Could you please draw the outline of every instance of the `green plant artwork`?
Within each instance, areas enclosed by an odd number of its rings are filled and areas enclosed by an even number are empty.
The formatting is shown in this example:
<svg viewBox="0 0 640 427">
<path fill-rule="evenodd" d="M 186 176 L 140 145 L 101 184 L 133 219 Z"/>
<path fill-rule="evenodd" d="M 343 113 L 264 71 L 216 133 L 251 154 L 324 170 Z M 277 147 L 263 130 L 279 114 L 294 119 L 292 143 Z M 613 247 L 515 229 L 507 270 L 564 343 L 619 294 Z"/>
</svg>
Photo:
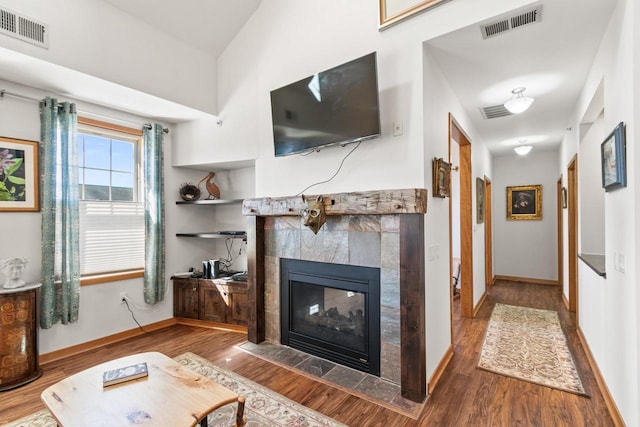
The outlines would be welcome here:
<svg viewBox="0 0 640 427">
<path fill-rule="evenodd" d="M 26 188 L 24 160 L 25 154 L 25 150 L 9 149 L 0 147 L 0 201 L 26 201 Z"/>
</svg>

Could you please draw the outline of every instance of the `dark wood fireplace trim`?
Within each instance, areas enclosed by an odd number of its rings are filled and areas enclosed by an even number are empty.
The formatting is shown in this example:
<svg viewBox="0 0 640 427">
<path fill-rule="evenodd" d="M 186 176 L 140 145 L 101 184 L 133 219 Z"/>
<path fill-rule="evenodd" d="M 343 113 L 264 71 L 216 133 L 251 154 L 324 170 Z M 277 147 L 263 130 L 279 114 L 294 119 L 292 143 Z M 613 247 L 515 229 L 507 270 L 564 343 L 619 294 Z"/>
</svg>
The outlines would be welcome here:
<svg viewBox="0 0 640 427">
<path fill-rule="evenodd" d="M 403 397 L 416 402 L 423 402 L 426 395 L 425 282 L 424 216 L 427 204 L 427 189 L 405 189 L 403 190 L 388 190 L 354 193 L 325 194 L 324 199 L 326 215 L 386 215 L 399 214 L 400 226 L 400 290 L 401 312 L 401 391 Z M 248 329 L 248 340 L 253 343 L 259 343 L 265 340 L 265 308 L 264 304 L 265 270 L 264 262 L 265 256 L 265 216 L 297 216 L 304 207 L 302 197 L 281 197 L 277 198 L 247 199 L 243 204 L 243 214 L 248 216 L 247 232 L 248 282 L 249 316 Z"/>
</svg>

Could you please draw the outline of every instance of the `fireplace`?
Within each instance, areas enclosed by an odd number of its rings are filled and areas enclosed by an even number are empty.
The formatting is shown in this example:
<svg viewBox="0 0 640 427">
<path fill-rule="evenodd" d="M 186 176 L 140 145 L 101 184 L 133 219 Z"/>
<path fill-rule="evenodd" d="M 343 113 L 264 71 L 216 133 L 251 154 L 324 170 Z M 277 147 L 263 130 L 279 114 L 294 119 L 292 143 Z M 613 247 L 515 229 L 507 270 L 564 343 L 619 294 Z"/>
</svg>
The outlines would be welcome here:
<svg viewBox="0 0 640 427">
<path fill-rule="evenodd" d="M 376 268 L 282 258 L 281 263 L 281 344 L 375 375 L 380 375 L 380 269 Z"/>
</svg>

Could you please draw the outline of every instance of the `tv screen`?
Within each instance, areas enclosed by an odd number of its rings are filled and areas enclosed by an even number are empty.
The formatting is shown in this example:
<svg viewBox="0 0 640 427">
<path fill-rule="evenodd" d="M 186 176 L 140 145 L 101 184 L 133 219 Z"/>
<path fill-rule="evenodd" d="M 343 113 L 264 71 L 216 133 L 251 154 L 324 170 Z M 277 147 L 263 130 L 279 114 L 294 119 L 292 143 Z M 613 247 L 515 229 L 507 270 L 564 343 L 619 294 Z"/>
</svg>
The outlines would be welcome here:
<svg viewBox="0 0 640 427">
<path fill-rule="evenodd" d="M 275 155 L 282 156 L 308 151 L 334 144 L 345 144 L 373 138 L 380 135 L 379 103 L 378 97 L 376 57 L 375 52 L 285 86 L 271 91 L 271 100 Z"/>
</svg>

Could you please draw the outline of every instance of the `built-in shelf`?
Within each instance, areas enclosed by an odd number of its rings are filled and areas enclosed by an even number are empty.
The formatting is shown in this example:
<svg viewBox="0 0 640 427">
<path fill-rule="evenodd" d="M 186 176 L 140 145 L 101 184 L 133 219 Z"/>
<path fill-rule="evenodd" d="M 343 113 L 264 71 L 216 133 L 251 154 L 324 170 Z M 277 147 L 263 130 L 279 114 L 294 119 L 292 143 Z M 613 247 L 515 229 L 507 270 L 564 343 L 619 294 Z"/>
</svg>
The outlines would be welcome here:
<svg viewBox="0 0 640 427">
<path fill-rule="evenodd" d="M 196 232 L 192 233 L 176 233 L 176 237 L 193 237 L 198 238 L 219 239 L 228 238 L 237 239 L 241 239 L 246 240 L 246 233 L 242 234 L 225 234 L 217 232 Z"/>
<path fill-rule="evenodd" d="M 243 199 L 204 199 L 202 200 L 185 201 L 179 200 L 181 201 L 176 201 L 176 204 L 199 205 L 224 205 L 241 204 L 243 201 Z"/>
<path fill-rule="evenodd" d="M 578 258 L 580 259 L 596 273 L 600 276 L 606 278 L 606 266 L 605 259 L 606 261 L 605 255 L 591 254 L 578 254 Z"/>
</svg>

